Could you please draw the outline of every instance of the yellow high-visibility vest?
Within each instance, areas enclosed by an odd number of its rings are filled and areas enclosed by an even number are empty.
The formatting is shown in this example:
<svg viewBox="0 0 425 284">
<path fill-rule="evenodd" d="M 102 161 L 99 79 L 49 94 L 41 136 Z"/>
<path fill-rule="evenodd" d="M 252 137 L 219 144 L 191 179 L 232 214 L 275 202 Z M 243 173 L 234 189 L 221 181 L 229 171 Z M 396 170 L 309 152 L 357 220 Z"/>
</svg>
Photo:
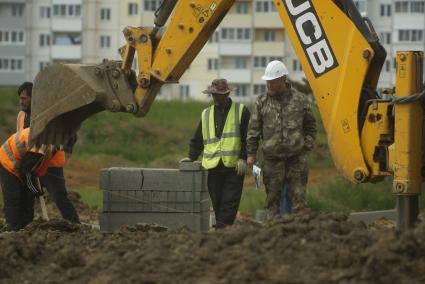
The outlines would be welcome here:
<svg viewBox="0 0 425 284">
<path fill-rule="evenodd" d="M 217 138 L 215 132 L 214 106 L 209 107 L 202 112 L 202 131 L 204 147 L 202 162 L 202 166 L 207 169 L 215 168 L 221 159 L 226 167 L 235 167 L 239 158 L 241 147 L 241 142 L 240 125 L 244 104 L 232 103 L 226 119 L 221 138 Z"/>
</svg>

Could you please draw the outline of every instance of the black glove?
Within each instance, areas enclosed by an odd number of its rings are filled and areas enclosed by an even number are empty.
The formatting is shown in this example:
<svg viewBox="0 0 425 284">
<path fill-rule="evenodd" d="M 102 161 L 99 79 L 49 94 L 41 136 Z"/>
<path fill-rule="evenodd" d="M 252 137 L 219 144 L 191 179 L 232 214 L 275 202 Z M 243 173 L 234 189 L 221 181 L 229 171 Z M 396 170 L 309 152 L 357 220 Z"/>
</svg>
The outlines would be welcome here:
<svg viewBox="0 0 425 284">
<path fill-rule="evenodd" d="M 37 180 L 37 177 L 31 174 L 32 173 L 28 173 L 25 175 L 26 179 L 26 185 L 29 190 L 37 197 L 41 196 L 45 193 L 44 192 L 42 188 Z"/>
</svg>

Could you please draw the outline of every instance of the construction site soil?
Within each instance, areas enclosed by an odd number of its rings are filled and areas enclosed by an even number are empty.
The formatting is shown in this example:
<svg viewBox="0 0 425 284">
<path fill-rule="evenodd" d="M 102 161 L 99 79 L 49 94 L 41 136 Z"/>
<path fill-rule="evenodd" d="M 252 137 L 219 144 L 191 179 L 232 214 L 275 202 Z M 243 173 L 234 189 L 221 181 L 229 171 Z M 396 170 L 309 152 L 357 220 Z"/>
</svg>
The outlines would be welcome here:
<svg viewBox="0 0 425 284">
<path fill-rule="evenodd" d="M 425 279 L 425 223 L 421 223 L 413 230 L 401 233 L 396 230 L 391 222 L 381 221 L 368 226 L 349 221 L 344 214 L 321 214 L 307 211 L 296 215 L 282 216 L 263 224 L 248 220 L 239 221 L 233 226 L 217 231 L 193 232 L 183 227 L 176 230 L 172 230 L 155 225 L 140 224 L 132 227 L 123 227 L 113 233 L 103 233 L 92 226 L 71 224 L 56 218 L 48 222 L 37 220 L 19 232 L 8 232 L 3 220 L 0 227 L 0 283 L 423 283 Z"/>
</svg>

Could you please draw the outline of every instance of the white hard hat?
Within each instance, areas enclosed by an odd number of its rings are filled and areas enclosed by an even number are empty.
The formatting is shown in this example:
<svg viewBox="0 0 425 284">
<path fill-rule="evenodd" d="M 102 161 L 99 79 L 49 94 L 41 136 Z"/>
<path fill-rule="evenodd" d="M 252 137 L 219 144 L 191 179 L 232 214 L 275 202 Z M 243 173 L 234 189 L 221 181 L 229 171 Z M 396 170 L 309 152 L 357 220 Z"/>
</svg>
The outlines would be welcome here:
<svg viewBox="0 0 425 284">
<path fill-rule="evenodd" d="M 276 60 L 274 60 L 269 63 L 266 68 L 265 71 L 264 75 L 262 76 L 262 80 L 267 80 L 265 81 L 277 79 L 278 78 L 289 74 L 288 70 L 284 63 L 280 61 Z"/>
</svg>

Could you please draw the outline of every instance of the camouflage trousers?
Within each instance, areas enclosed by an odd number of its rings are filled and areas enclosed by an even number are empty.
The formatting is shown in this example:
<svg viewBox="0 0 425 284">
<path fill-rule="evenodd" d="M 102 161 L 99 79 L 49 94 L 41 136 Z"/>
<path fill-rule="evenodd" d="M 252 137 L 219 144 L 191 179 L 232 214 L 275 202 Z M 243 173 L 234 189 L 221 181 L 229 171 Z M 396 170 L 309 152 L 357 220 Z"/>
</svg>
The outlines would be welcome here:
<svg viewBox="0 0 425 284">
<path fill-rule="evenodd" d="M 298 211 L 306 206 L 306 189 L 308 170 L 307 160 L 305 155 L 299 155 L 283 160 L 273 160 L 265 159 L 263 169 L 263 178 L 266 189 L 266 207 L 267 215 L 271 217 L 280 213 L 281 197 L 284 186 L 287 186 L 288 194 L 293 207 L 293 211 Z"/>
</svg>

